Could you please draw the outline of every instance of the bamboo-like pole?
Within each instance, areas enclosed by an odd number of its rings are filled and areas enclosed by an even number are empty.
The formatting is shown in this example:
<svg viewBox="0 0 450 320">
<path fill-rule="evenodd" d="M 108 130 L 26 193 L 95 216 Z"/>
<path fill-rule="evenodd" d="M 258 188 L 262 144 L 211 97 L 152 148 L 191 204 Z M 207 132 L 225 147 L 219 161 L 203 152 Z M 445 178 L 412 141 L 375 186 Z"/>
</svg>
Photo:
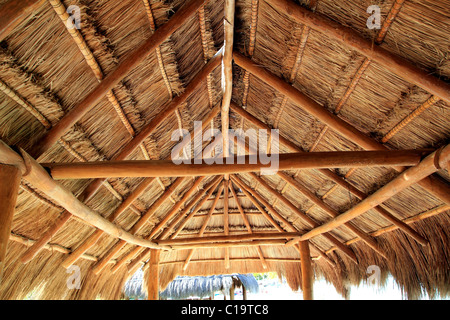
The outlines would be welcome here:
<svg viewBox="0 0 450 320">
<path fill-rule="evenodd" d="M 387 200 L 403 190 L 430 175 L 442 168 L 448 168 L 450 160 L 450 144 L 441 148 L 425 158 L 419 165 L 408 169 L 374 193 L 344 213 L 324 224 L 315 228 L 301 236 L 300 238 L 290 241 L 291 244 L 301 241 L 307 240 L 313 237 L 336 228 L 349 221 L 355 218 Z M 450 201 L 446 203 L 450 205 Z"/>
<path fill-rule="evenodd" d="M 318 13 L 314 13 L 290 0 L 268 0 L 268 3 L 300 24 L 304 24 L 317 31 L 321 32 L 334 39 L 340 42 L 349 48 L 355 50 L 359 53 L 376 62 L 402 78 L 441 98 L 448 103 L 450 103 L 450 85 L 401 57 L 377 45 L 374 45 L 372 41 L 363 37 L 349 27 L 346 27 Z"/>
<path fill-rule="evenodd" d="M 299 244 L 300 257 L 301 263 L 302 287 L 303 296 L 303 300 L 313 300 L 313 276 L 314 278 L 313 271 L 311 261 L 309 246 L 308 241 L 301 241 Z"/>
<path fill-rule="evenodd" d="M 159 300 L 159 268 L 160 254 L 160 250 L 155 250 L 151 249 L 149 265 L 147 284 L 148 292 L 148 300 Z"/>
<path fill-rule="evenodd" d="M 282 172 L 278 172 L 277 175 L 279 176 L 298 191 L 332 217 L 336 217 L 340 214 L 337 212 L 316 196 L 292 177 Z M 385 258 L 387 258 L 385 252 L 380 247 L 375 239 L 361 230 L 356 226 L 350 222 L 345 224 L 348 229 L 359 237 L 369 246 L 374 250 Z"/>
<path fill-rule="evenodd" d="M 28 16 L 37 10 L 47 1 L 43 0 L 23 0 L 19 1 L 15 0 L 10 0 L 3 3 L 0 7 L 1 18 L 0 21 L 0 42 L 11 33 L 15 27 L 16 27 Z"/>
<path fill-rule="evenodd" d="M 71 192 L 51 178 L 45 169 L 30 156 L 25 151 L 21 150 L 22 156 L 16 153 L 0 140 L 0 164 L 6 159 L 15 158 L 18 163 L 22 159 L 23 165 L 19 167 L 25 169 L 22 172 L 23 178 L 29 183 L 37 188 L 56 203 L 82 220 L 100 229 L 114 237 L 119 238 L 124 241 L 146 247 L 158 249 L 167 249 L 169 248 L 160 246 L 151 241 L 145 240 L 139 237 L 132 235 L 109 221 L 88 207 L 75 197 Z"/>
<path fill-rule="evenodd" d="M 90 110 L 116 85 L 132 70 L 136 67 L 152 52 L 167 39 L 170 35 L 187 21 L 200 7 L 205 0 L 191 0 L 176 12 L 168 22 L 159 28 L 141 45 L 132 52 L 110 73 L 89 93 L 85 97 L 84 99 L 73 108 L 43 137 L 38 145 L 33 150 L 32 155 L 38 157 L 55 144 L 57 140 Z"/>
<path fill-rule="evenodd" d="M 417 241 L 423 245 L 428 245 L 428 240 L 423 237 L 409 226 L 394 216 L 382 207 L 378 206 L 373 208 L 385 218 L 395 224 L 403 231 L 412 237 Z M 334 172 L 328 169 L 319 169 L 318 171 L 326 177 L 330 179 L 340 186 L 354 195 L 361 200 L 365 199 L 367 195 L 355 187 L 346 180 L 341 177 Z M 267 125 L 259 120 L 243 109 L 232 103 L 231 105 L 231 109 L 258 127 L 270 131 L 271 128 Z M 286 146 L 293 152 L 303 152 L 303 150 L 282 136 L 279 136 L 280 143 Z M 243 147 L 247 148 L 247 144 Z"/>
<path fill-rule="evenodd" d="M 115 158 L 117 160 L 124 160 L 145 140 L 168 115 L 167 112 L 175 110 L 179 103 L 184 102 L 187 97 L 199 87 L 211 70 L 219 65 L 220 61 L 219 57 L 215 57 L 198 73 L 187 87 L 184 93 L 179 96 L 166 106 L 152 121 L 145 125 L 140 134 L 134 137 Z M 33 246 L 28 249 L 21 259 L 23 263 L 29 262 L 50 240 L 64 225 L 72 216 L 69 212 L 65 211 L 58 219 Z M 82 201 L 88 201 L 98 190 L 106 179 L 102 178 L 91 182 L 78 198 Z M 207 122 L 214 118 L 220 111 L 218 108 L 213 108 L 206 120 Z M 178 145 L 182 145 L 182 147 L 190 141 L 189 139 L 185 139 Z"/>
<path fill-rule="evenodd" d="M 225 158 L 223 163 L 216 163 L 208 164 L 209 159 L 202 159 L 206 162 L 199 164 L 176 164 L 170 160 L 154 160 L 108 161 L 57 163 L 47 163 L 41 164 L 50 170 L 51 175 L 56 179 L 79 179 L 125 177 L 176 177 L 218 175 L 259 171 L 262 169 L 274 167 L 279 170 L 361 167 L 392 166 L 414 166 L 420 162 L 422 155 L 429 153 L 425 150 L 393 150 L 389 151 L 344 151 L 301 153 L 289 153 L 279 154 L 277 159 L 273 158 L 273 163 L 265 164 L 258 158 L 257 163 L 251 163 L 249 155 Z"/>
<path fill-rule="evenodd" d="M 12 221 L 16 204 L 17 197 L 21 180 L 22 173 L 19 168 L 11 165 L 0 164 L 0 284 L 2 283 L 3 273 L 8 243 L 10 238 Z"/>
</svg>

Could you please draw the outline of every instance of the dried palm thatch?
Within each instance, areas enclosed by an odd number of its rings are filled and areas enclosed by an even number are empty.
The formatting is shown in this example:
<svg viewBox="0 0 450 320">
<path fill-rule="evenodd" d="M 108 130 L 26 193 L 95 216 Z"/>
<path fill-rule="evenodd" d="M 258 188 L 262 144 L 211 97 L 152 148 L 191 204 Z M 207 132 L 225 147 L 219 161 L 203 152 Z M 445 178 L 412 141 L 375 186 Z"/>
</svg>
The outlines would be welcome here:
<svg viewBox="0 0 450 320">
<path fill-rule="evenodd" d="M 305 233 L 347 211 L 400 175 L 398 169 L 389 167 L 290 170 L 266 177 L 245 173 L 232 175 L 228 188 L 218 177 L 158 178 L 124 178 L 59 180 L 60 184 L 104 218 L 136 236 L 157 241 L 180 239 L 188 244 L 199 237 L 226 236 L 230 238 L 264 234 L 268 236 L 282 232 Z M 158 37 L 188 4 L 183 1 L 132 0 L 114 1 L 82 0 L 38 1 L 14 21 L 0 14 L 0 140 L 31 153 L 66 119 L 78 111 L 81 103 L 127 63 L 134 50 L 151 37 Z M 423 83 L 351 46 L 332 34 L 295 18 L 292 10 L 284 11 L 276 4 L 285 0 L 239 0 L 235 2 L 234 49 L 338 119 L 345 121 L 363 140 L 381 148 L 402 150 L 428 148 L 435 150 L 448 143 L 450 135 L 448 95 L 424 87 Z M 196 121 L 204 121 L 202 130 L 222 128 L 220 111 L 223 93 L 222 66 L 218 63 L 203 77 L 202 72 L 216 56 L 228 35 L 223 28 L 228 1 L 193 1 L 199 7 L 145 55 L 139 65 L 126 73 L 54 140 L 54 144 L 36 157 L 40 163 L 170 159 L 177 137 L 194 131 Z M 148 250 L 123 242 L 67 212 L 62 205 L 23 179 L 19 188 L 0 285 L 1 299 L 120 299 L 125 283 L 138 267 L 153 268 Z M 352 226 L 343 225 L 309 240 L 314 277 L 328 280 L 346 298 L 351 287 L 367 280 L 369 266 L 379 266 L 381 285 L 390 273 L 409 299 L 444 296 L 450 293 L 450 206 L 442 197 L 417 183 L 351 220 Z M 374 50 L 383 50 L 414 65 L 414 71 L 426 73 L 439 88 L 448 88 L 450 73 L 449 51 L 450 7 L 446 0 L 370 1 L 313 0 L 297 1 L 294 5 L 338 25 L 337 31 L 344 26 L 363 37 Z M 233 129 L 279 129 L 280 153 L 322 151 L 362 151 L 365 147 L 352 135 L 344 135 L 264 79 L 234 62 L 229 126 Z M 159 287 L 161 292 L 177 277 L 262 272 L 275 271 L 296 291 L 304 285 L 299 247 L 270 241 L 249 241 L 226 246 L 213 245 L 161 252 L 159 263 Z M 82 27 L 77 31 L 68 31 L 63 10 L 73 5 L 79 7 Z M 367 29 L 368 5 L 379 5 L 381 29 Z M 72 289 L 67 258 L 77 256 L 71 263 L 79 269 L 80 289 Z M 444 167 L 432 176 L 443 191 L 448 190 L 450 177 Z M 34 256 L 24 265 L 21 258 L 31 252 Z M 192 149 L 184 150 L 187 157 L 196 155 Z M 15 5 L 13 1 L 4 0 L 0 6 Z M 202 141 L 203 149 L 210 142 Z"/>
</svg>

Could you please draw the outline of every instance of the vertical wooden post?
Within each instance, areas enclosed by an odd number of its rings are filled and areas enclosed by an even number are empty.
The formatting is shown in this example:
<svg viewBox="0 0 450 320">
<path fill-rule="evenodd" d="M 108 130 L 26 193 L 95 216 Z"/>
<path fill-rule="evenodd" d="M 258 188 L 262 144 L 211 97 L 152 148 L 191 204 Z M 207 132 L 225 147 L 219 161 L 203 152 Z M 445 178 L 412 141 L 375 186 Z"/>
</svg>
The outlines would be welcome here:
<svg viewBox="0 0 450 320">
<path fill-rule="evenodd" d="M 12 220 L 16 203 L 21 177 L 21 172 L 17 167 L 13 166 L 0 164 L 0 283 L 2 282 L 2 278 L 8 242 L 10 236 Z"/>
<path fill-rule="evenodd" d="M 303 300 L 313 300 L 313 274 L 310 255 L 309 242 L 307 241 L 302 241 L 299 243 L 299 247 L 301 262 L 302 286 L 303 296 Z"/>
<path fill-rule="evenodd" d="M 247 292 L 245 287 L 243 284 L 242 288 L 243 294 L 243 300 L 247 300 Z"/>
<path fill-rule="evenodd" d="M 148 300 L 159 300 L 159 268 L 160 250 L 151 249 L 150 252 L 149 269 L 147 282 L 148 288 Z"/>
</svg>

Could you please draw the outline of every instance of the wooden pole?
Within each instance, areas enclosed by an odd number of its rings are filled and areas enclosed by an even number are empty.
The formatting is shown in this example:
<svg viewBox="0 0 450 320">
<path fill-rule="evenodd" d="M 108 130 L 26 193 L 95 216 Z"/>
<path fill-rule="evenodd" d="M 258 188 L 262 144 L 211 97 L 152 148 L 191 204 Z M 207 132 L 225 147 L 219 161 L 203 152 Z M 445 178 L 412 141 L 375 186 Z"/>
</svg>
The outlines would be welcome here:
<svg viewBox="0 0 450 320">
<path fill-rule="evenodd" d="M 44 0 L 10 0 L 3 3 L 0 7 L 1 18 L 0 21 L 0 42 L 6 37 L 27 17 L 40 8 L 46 1 Z"/>
<path fill-rule="evenodd" d="M 439 97 L 450 104 L 450 85 L 432 75 L 405 59 L 377 45 L 374 45 L 372 41 L 363 37 L 358 33 L 349 27 L 346 27 L 318 13 L 312 12 L 290 0 L 268 0 L 269 4 L 284 14 L 286 14 L 300 24 L 304 24 L 317 31 L 321 32 L 345 45 L 349 48 L 356 51 L 371 60 L 378 63 L 392 72 L 406 80 Z"/>
<path fill-rule="evenodd" d="M 223 217 L 224 229 L 224 235 L 227 236 L 229 235 L 229 217 L 228 213 L 229 197 L 229 180 L 225 179 L 223 183 L 224 187 L 224 209 Z M 230 257 L 229 248 L 225 248 L 225 268 L 228 269 L 230 268 Z"/>
<path fill-rule="evenodd" d="M 243 296 L 243 300 L 247 300 L 247 291 L 245 286 L 243 284 L 242 286 Z"/>
<path fill-rule="evenodd" d="M 176 12 L 170 20 L 162 26 L 157 29 L 144 43 L 132 52 L 110 73 L 77 105 L 68 112 L 41 140 L 32 153 L 33 156 L 38 157 L 51 147 L 68 130 L 90 110 L 133 69 L 143 62 L 145 58 L 165 41 L 170 35 L 187 21 L 200 7 L 204 1 L 202 0 L 191 0 Z"/>
<path fill-rule="evenodd" d="M 262 246 L 269 246 L 285 246 L 286 242 L 285 240 L 273 239 L 263 240 L 245 241 L 231 242 L 227 242 L 207 243 L 209 242 L 202 243 L 175 245 L 171 246 L 171 250 L 181 250 L 201 248 L 215 248 L 238 247 Z"/>
<path fill-rule="evenodd" d="M 450 160 L 450 145 L 439 149 L 427 157 L 418 165 L 408 169 L 374 193 L 366 198 L 356 205 L 344 213 L 324 224 L 316 227 L 299 238 L 295 240 L 290 241 L 291 244 L 301 241 L 307 240 L 313 237 L 336 228 L 349 221 L 357 217 L 394 196 L 403 190 L 433 173 L 446 166 Z M 450 205 L 450 201 L 446 203 Z"/>
<path fill-rule="evenodd" d="M 302 284 L 303 300 L 313 300 L 313 271 L 311 261 L 309 246 L 308 241 L 301 241 L 299 244 L 300 256 L 301 264 Z"/>
<path fill-rule="evenodd" d="M 175 177 L 219 175 L 260 171 L 262 169 L 270 168 L 272 164 L 262 164 L 259 158 L 257 163 L 250 163 L 250 155 L 224 159 L 224 164 L 216 163 L 208 164 L 207 160 L 201 164 L 176 164 L 170 160 L 151 160 L 117 161 L 76 162 L 68 163 L 47 163 L 41 164 L 50 170 L 52 177 L 56 179 L 81 179 L 123 177 Z M 425 150 L 392 150 L 388 151 L 344 151 L 301 153 L 289 153 L 279 154 L 277 162 L 278 170 L 317 169 L 322 168 L 335 168 L 389 166 L 413 166 L 419 163 L 422 156 L 430 153 Z"/>
<path fill-rule="evenodd" d="M 30 183 L 59 205 L 79 218 L 89 224 L 101 229 L 112 236 L 134 244 L 157 249 L 166 249 L 152 242 L 132 235 L 109 221 L 85 205 L 73 195 L 70 191 L 52 179 L 44 168 L 43 168 L 30 156 L 26 152 L 22 150 L 22 156 L 16 153 L 0 140 L 0 163 L 5 159 L 14 157 L 19 161 L 22 159 L 24 171 L 22 173 L 23 179 Z"/>
<path fill-rule="evenodd" d="M 159 300 L 159 266 L 160 254 L 160 250 L 157 250 L 151 249 L 150 256 L 148 276 L 148 281 L 147 279 L 148 287 L 148 300 Z"/>
<path fill-rule="evenodd" d="M 240 241 L 245 240 L 252 240 L 275 239 L 288 239 L 295 238 L 301 236 L 301 233 L 295 232 L 283 232 L 277 233 L 272 232 L 268 233 L 252 233 L 240 235 L 231 235 L 209 236 L 205 237 L 202 232 L 198 237 L 181 238 L 162 240 L 155 240 L 156 243 L 169 246 L 174 245 L 186 244 L 205 243 L 228 242 Z"/>
<path fill-rule="evenodd" d="M 235 285 L 234 281 L 233 281 L 229 291 L 230 295 L 230 300 L 235 300 L 234 293 L 235 289 Z"/>
<path fill-rule="evenodd" d="M 19 168 L 9 165 L 0 164 L 0 284 L 2 283 L 5 261 L 9 238 L 10 238 L 12 221 L 14 213 L 22 174 Z"/>
</svg>

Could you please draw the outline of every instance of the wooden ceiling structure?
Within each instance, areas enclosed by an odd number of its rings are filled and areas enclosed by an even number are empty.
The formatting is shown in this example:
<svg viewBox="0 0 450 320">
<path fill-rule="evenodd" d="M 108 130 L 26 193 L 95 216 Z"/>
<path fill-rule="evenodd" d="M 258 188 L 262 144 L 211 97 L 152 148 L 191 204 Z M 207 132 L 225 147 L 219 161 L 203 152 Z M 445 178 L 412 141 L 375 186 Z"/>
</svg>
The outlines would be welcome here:
<svg viewBox="0 0 450 320">
<path fill-rule="evenodd" d="M 11 277 L 25 278 L 26 265 L 37 268 L 44 251 L 58 251 L 58 273 L 85 260 L 86 286 L 104 278 L 99 294 L 116 284 L 105 284 L 113 274 L 122 274 L 117 286 L 144 265 L 148 278 L 148 299 L 158 299 L 158 291 L 178 274 L 201 274 L 218 272 L 277 271 L 291 280 L 291 287 L 302 289 L 304 299 L 313 299 L 313 279 L 321 274 L 327 279 L 342 286 L 346 276 L 363 278 L 368 265 L 379 264 L 387 272 L 395 273 L 397 248 L 411 258 L 411 264 L 419 264 L 418 255 L 435 257 L 444 275 L 439 281 L 448 281 L 448 235 L 450 196 L 450 153 L 448 120 L 450 100 L 449 70 L 445 69 L 441 77 L 383 43 L 404 7 L 426 7 L 420 1 L 394 0 L 385 5 L 382 25 L 370 38 L 354 26 L 344 26 L 326 10 L 340 1 L 253 0 L 249 1 L 128 1 L 145 13 L 147 28 L 129 42 L 134 46 L 123 51 L 111 66 L 99 65 L 107 54 L 92 46 L 99 34 L 71 27 L 68 5 L 78 5 L 91 16 L 113 14 L 94 1 L 29 0 L 19 1 L 0 1 L 0 37 L 4 54 L 17 57 L 1 61 L 0 88 L 5 130 L 0 131 L 0 260 L 3 297 L 16 298 L 51 280 L 30 284 L 23 293 L 10 289 Z M 357 104 L 358 86 L 373 65 L 395 79 L 400 79 L 427 97 L 405 116 L 406 107 L 399 112 L 399 120 L 378 136 L 370 135 L 369 121 L 360 123 L 344 112 L 346 106 Z M 25 51 L 38 47 L 28 30 L 41 20 L 50 19 L 46 15 L 59 19 L 61 30 L 56 36 L 71 40 L 77 59 L 72 68 L 84 64 L 77 79 L 90 76 L 89 82 L 75 98 L 68 92 L 70 84 L 59 82 L 52 88 L 52 79 L 43 79 L 40 94 L 26 93 L 26 86 L 39 86 L 32 73 L 71 73 L 63 68 L 57 72 L 51 66 L 60 55 L 45 54 L 40 58 L 46 68 L 27 65 Z M 308 47 L 322 35 L 349 56 L 353 73 L 341 68 L 339 84 L 342 94 L 339 98 L 325 97 L 297 78 L 305 66 Z M 231 152 L 238 148 L 228 130 L 250 128 L 266 130 L 279 129 L 278 171 L 271 175 L 258 174 L 270 165 L 260 160 L 250 164 L 252 146 L 238 139 L 237 144 L 248 153 L 240 164 Z M 225 159 L 224 163 L 174 164 L 170 151 L 175 148 L 179 155 L 195 138 L 192 130 L 180 134 L 182 142 L 175 146 L 170 139 L 171 131 L 182 132 L 184 125 L 192 129 L 194 120 L 202 122 L 201 132 L 220 127 L 222 140 L 202 144 L 203 149 L 221 143 L 223 147 L 215 156 Z M 425 112 L 439 104 L 443 112 L 443 129 L 435 129 L 440 137 L 420 144 L 389 143 Z M 270 18 L 271 14 L 277 17 L 276 24 L 288 26 L 293 38 L 279 46 L 295 44 L 292 67 L 285 67 L 285 57 L 279 57 L 281 68 L 274 64 L 267 43 L 277 43 L 264 28 L 277 30 Z M 141 100 L 134 104 L 143 116 L 139 125 L 123 101 L 127 80 Z M 55 104 L 71 104 L 56 113 L 36 99 L 52 90 L 61 97 Z M 101 146 L 102 153 L 88 157 L 75 149 L 80 140 Z M 120 136 L 99 118 L 110 106 Z M 37 205 L 27 208 L 28 196 L 46 206 L 45 223 L 41 222 Z M 438 215 L 441 238 L 425 231 L 438 225 L 427 220 Z M 158 73 L 154 86 L 149 82 L 141 87 L 134 83 Z M 186 47 L 190 37 L 199 40 L 201 52 Z M 423 126 L 408 135 L 412 138 L 433 129 Z M 13 121 L 21 112 L 37 123 Z M 168 42 L 180 43 L 174 53 L 168 53 Z M 177 86 L 170 63 L 183 79 Z M 446 293 L 447 285 L 437 289 L 430 285 L 430 292 Z M 198 59 L 198 63 L 185 62 L 183 53 Z M 144 95 L 153 91 L 165 91 L 160 98 Z M 84 138 L 69 138 L 83 127 Z M 302 117 L 316 127 L 297 125 Z M 371 171 L 352 180 L 352 175 L 367 169 Z M 18 76 L 23 73 L 23 85 L 9 77 Z M 396 240 L 381 238 L 387 233 L 395 233 Z M 83 298 L 79 296 L 64 291 L 63 297 Z M 111 33 L 119 43 L 128 39 Z M 314 188 L 331 186 L 325 193 Z M 396 198 L 400 205 L 385 205 Z M 361 110 L 368 118 L 373 110 Z M 46 31 L 46 40 L 51 41 L 51 31 Z M 134 31 L 131 23 L 127 27 L 131 36 Z M 103 50 L 108 50 L 108 41 L 104 40 Z M 427 224 L 418 230 L 416 222 Z M 444 242 L 440 252 L 434 247 Z M 26 33 L 23 43 L 16 40 Z M 323 146 L 325 139 L 332 149 Z"/>
</svg>

